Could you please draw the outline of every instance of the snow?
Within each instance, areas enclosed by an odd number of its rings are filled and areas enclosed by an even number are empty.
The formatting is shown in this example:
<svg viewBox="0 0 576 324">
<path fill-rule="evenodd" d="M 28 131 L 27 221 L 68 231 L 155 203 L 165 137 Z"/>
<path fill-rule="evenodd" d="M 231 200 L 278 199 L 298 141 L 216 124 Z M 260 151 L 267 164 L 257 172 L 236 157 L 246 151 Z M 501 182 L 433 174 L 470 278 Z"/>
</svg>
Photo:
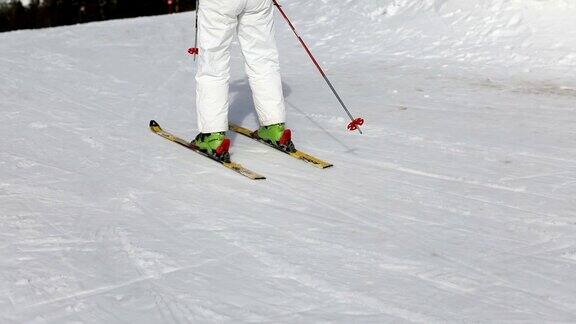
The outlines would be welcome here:
<svg viewBox="0 0 576 324">
<path fill-rule="evenodd" d="M 284 23 L 278 17 L 278 35 L 289 120 L 298 147 L 336 164 L 333 169 L 317 170 L 242 137 L 233 135 L 233 159 L 268 177 L 264 182 L 250 181 L 149 132 L 148 121 L 156 118 L 165 128 L 189 138 L 195 135 L 193 61 L 185 52 L 192 42 L 194 13 L 105 22 L 58 28 L 0 34 L 0 253 L 0 323 L 360 322 L 576 322 L 576 151 L 575 4 L 571 1 L 344 0 L 334 1 L 292 0 L 283 5 L 354 113 L 366 118 L 365 135 L 347 132 L 345 116 Z M 231 120 L 250 127 L 257 126 L 238 49 L 234 50 Z"/>
</svg>

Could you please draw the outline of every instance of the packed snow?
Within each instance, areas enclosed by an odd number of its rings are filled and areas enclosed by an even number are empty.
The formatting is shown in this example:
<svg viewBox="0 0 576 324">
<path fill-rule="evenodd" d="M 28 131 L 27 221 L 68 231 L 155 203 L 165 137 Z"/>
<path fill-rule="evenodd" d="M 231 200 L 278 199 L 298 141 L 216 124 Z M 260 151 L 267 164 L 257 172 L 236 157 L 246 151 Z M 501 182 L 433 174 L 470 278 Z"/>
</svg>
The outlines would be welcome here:
<svg viewBox="0 0 576 324">
<path fill-rule="evenodd" d="M 189 139 L 197 133 L 194 106 L 194 61 L 185 51 L 193 43 L 194 13 L 113 21 L 33 31 L 0 33 L 0 323 L 17 323 L 355 322 L 369 323 L 398 322 L 576 322 L 576 19 L 576 2 L 569 0 L 315 0 L 284 0 L 283 5 L 354 113 L 365 118 L 364 135 L 346 131 L 347 118 L 284 22 L 277 16 L 277 30 L 288 116 L 297 147 L 335 164 L 331 169 L 319 170 L 233 133 L 232 159 L 268 177 L 265 181 L 251 181 L 150 132 L 147 121 L 154 118 L 165 128 Z M 239 51 L 234 47 L 230 120 L 252 128 L 257 126 Z"/>
</svg>

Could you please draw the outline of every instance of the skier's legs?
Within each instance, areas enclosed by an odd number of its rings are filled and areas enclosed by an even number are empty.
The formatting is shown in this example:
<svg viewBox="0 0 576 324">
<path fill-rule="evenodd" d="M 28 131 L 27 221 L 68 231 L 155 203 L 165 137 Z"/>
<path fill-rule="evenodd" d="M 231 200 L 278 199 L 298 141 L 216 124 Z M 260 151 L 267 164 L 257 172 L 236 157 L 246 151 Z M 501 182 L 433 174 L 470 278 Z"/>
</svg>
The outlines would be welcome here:
<svg viewBox="0 0 576 324">
<path fill-rule="evenodd" d="M 261 125 L 268 125 L 285 122 L 285 109 L 280 72 L 279 61 L 274 32 L 274 14 L 271 0 L 247 0 L 245 11 L 239 16 L 238 29 L 238 36 L 245 60 L 246 71 L 248 76 L 255 106 Z"/>
<path fill-rule="evenodd" d="M 228 129 L 229 88 L 230 70 L 230 46 L 237 24 L 237 16 L 240 10 L 237 0 L 208 0 L 200 2 L 199 15 L 198 43 L 199 51 L 196 79 L 196 103 L 198 127 L 201 133 L 208 133 L 224 131 Z"/>
</svg>

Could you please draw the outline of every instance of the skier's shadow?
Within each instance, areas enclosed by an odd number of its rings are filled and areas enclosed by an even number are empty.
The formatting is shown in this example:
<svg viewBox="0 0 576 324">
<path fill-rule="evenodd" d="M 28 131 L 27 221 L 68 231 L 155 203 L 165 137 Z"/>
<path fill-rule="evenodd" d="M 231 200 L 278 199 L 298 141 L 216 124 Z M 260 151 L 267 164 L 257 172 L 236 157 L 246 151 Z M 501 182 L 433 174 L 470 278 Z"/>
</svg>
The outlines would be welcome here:
<svg viewBox="0 0 576 324">
<path fill-rule="evenodd" d="M 229 115 L 229 122 L 255 129 L 259 124 L 252 98 L 252 94 L 248 83 L 246 79 L 241 79 L 232 82 L 230 85 L 230 95 L 231 99 Z M 348 152 L 353 152 L 356 150 L 351 148 L 334 136 L 321 125 L 301 109 L 289 101 L 288 99 L 292 92 L 291 87 L 287 84 L 283 82 L 282 84 L 288 116 L 290 113 L 290 108 L 302 115 L 316 127 L 333 140 L 339 144 Z M 234 140 L 238 135 L 236 132 L 229 132 L 229 136 Z"/>
<path fill-rule="evenodd" d="M 231 99 L 229 114 L 229 121 L 232 123 L 253 129 L 259 128 L 259 121 L 254 106 L 251 89 L 247 80 L 245 79 L 241 79 L 231 82 L 229 91 Z M 286 83 L 282 83 L 284 95 L 285 98 L 291 94 L 291 88 Z M 229 136 L 234 139 L 239 135 L 234 132 L 230 132 Z"/>
<path fill-rule="evenodd" d="M 231 100 L 229 114 L 229 119 L 230 123 L 234 123 L 242 126 L 255 129 L 259 124 L 255 110 L 251 92 L 248 81 L 245 79 L 242 79 L 231 82 L 229 91 Z M 239 135 L 234 132 L 229 132 L 229 136 L 233 139 Z"/>
</svg>

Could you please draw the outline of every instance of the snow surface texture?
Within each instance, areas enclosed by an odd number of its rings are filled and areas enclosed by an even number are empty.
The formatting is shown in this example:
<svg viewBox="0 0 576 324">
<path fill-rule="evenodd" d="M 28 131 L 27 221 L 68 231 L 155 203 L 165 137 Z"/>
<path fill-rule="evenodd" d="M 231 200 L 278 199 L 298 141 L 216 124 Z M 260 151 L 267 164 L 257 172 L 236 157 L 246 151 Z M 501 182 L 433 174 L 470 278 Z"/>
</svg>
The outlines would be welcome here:
<svg viewBox="0 0 576 324">
<path fill-rule="evenodd" d="M 368 121 L 363 136 L 345 131 L 346 121 L 337 104 L 284 23 L 277 21 L 289 122 L 298 146 L 336 164 L 334 169 L 317 170 L 242 137 L 233 136 L 233 159 L 269 177 L 265 182 L 253 182 L 154 135 L 146 127 L 152 117 L 165 127 L 190 138 L 195 135 L 193 60 L 185 53 L 192 41 L 194 13 L 0 34 L 0 323 L 367 322 L 576 322 L 576 77 L 576 9 L 573 1 L 430 0 L 426 1 L 284 0 L 285 7 L 351 108 Z M 256 121 L 238 50 L 234 51 L 231 120 L 254 128 Z"/>
</svg>

